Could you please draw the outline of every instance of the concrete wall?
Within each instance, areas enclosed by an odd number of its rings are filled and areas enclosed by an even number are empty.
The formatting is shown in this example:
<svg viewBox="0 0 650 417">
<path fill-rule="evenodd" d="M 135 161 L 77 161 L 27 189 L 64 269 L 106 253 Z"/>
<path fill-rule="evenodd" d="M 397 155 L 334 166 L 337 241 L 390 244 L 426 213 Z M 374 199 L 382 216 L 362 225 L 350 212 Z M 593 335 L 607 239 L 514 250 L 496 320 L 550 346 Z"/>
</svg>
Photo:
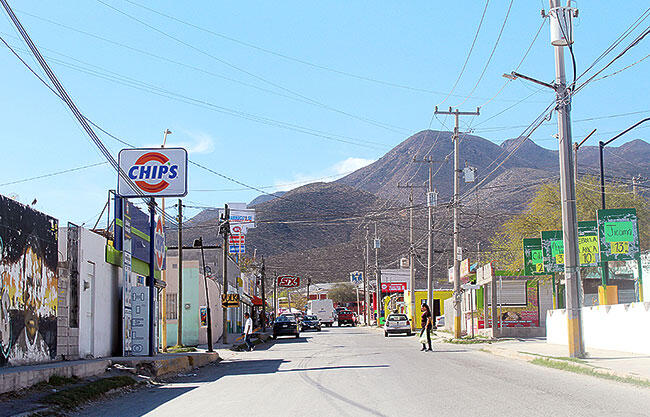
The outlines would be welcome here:
<svg viewBox="0 0 650 417">
<path fill-rule="evenodd" d="M 182 330 L 182 345 L 195 346 L 199 344 L 199 286 L 200 282 L 199 277 L 199 261 L 189 260 L 184 260 L 183 265 L 183 298 L 181 305 L 183 329 Z M 178 258 L 173 258 L 168 256 L 166 276 L 167 285 L 166 294 L 178 294 Z M 173 346 L 177 344 L 178 320 L 167 320 L 167 346 Z"/>
<path fill-rule="evenodd" d="M 106 238 L 83 228 L 79 228 L 79 254 L 78 258 L 79 270 L 79 329 L 68 329 L 71 335 L 77 335 L 78 355 L 82 358 L 94 358 L 107 357 L 121 354 L 120 348 L 120 290 L 118 284 L 121 268 L 106 262 Z M 61 228 L 59 235 L 59 255 L 62 260 L 68 261 L 67 246 L 67 228 Z"/>
<path fill-rule="evenodd" d="M 650 302 L 642 303 L 620 304 L 615 305 L 586 307 L 582 308 L 583 328 L 583 335 L 586 349 L 603 349 L 637 353 L 650 354 Z M 547 315 L 546 327 L 547 331 L 547 343 L 568 345 L 567 320 L 566 309 L 549 311 Z"/>
<path fill-rule="evenodd" d="M 221 286 L 209 278 L 207 281 L 211 312 L 212 334 L 212 338 L 213 344 L 222 335 L 223 323 L 223 314 L 221 304 Z M 205 281 L 202 273 L 199 277 L 199 297 L 198 301 L 200 307 L 207 307 L 205 292 Z M 205 326 L 199 326 L 199 345 L 207 344 L 207 322 Z"/>
</svg>

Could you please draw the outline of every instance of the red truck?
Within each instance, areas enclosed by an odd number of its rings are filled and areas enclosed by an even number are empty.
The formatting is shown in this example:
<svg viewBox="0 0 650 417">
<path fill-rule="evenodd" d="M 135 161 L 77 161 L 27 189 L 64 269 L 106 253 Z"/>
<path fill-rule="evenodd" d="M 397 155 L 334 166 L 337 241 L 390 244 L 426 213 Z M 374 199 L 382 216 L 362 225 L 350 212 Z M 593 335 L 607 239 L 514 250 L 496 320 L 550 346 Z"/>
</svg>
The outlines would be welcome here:
<svg viewBox="0 0 650 417">
<path fill-rule="evenodd" d="M 355 326 L 356 324 L 355 318 L 353 312 L 349 310 L 341 310 L 338 314 L 338 325 L 339 327 L 343 325 L 347 324 L 351 326 Z"/>
</svg>

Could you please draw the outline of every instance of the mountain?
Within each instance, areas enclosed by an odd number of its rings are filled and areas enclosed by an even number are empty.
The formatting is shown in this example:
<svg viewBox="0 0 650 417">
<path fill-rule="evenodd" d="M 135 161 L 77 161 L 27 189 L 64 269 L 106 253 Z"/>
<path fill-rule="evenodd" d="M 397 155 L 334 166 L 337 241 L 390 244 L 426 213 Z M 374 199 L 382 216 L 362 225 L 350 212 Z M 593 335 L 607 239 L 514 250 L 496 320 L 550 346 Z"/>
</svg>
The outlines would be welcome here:
<svg viewBox="0 0 650 417">
<path fill-rule="evenodd" d="M 307 184 L 270 199 L 260 196 L 250 203 L 256 207 L 257 226 L 246 235 L 247 256 L 264 255 L 269 275 L 288 273 L 310 278 L 315 282 L 348 280 L 350 271 L 363 270 L 363 257 L 367 235 L 371 244 L 376 222 L 381 243 L 378 262 L 381 267 L 396 267 L 400 257 L 407 255 L 409 246 L 409 213 L 408 190 L 396 186 L 408 183 L 421 186 L 428 180 L 428 164 L 412 162 L 430 155 L 434 160 L 434 184 L 439 194 L 439 206 L 435 208 L 434 239 L 436 288 L 447 285 L 447 264 L 451 259 L 451 218 L 448 206 L 453 190 L 453 145 L 450 132 L 426 130 L 412 135 L 375 162 L 333 182 Z M 480 257 L 480 248 L 487 249 L 489 239 L 508 215 L 521 212 L 541 184 L 559 180 L 558 152 L 544 148 L 525 138 L 507 139 L 499 145 L 475 135 L 461 135 L 460 150 L 461 167 L 468 165 L 476 168 L 476 182 L 466 184 L 461 180 L 461 224 L 463 228 L 460 243 L 472 261 Z M 640 174 L 650 178 L 650 144 L 639 139 L 617 147 L 609 146 L 605 149 L 606 175 L 627 178 Z M 416 286 L 426 288 L 427 230 L 427 215 L 424 188 L 416 188 L 414 194 L 414 245 L 416 256 Z M 205 210 L 185 224 L 184 243 L 190 245 L 194 238 L 203 235 L 207 244 L 222 243 L 216 232 L 216 210 Z M 578 165 L 580 173 L 598 173 L 598 147 L 582 146 L 578 154 Z M 374 252 L 371 248 L 370 265 L 374 264 Z"/>
<path fill-rule="evenodd" d="M 260 195 L 252 200 L 247 206 L 250 207 L 272 200 L 279 197 L 283 196 L 286 192 L 282 191 L 278 191 L 268 194 L 264 194 Z"/>
</svg>

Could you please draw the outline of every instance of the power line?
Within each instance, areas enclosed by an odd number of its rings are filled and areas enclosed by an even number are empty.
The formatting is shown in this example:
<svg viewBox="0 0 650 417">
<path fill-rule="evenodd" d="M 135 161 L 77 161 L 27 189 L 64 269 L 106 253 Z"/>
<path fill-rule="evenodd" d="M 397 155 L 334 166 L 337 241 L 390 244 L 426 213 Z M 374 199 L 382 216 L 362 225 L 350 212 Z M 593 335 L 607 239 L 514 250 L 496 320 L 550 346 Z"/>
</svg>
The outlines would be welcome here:
<svg viewBox="0 0 650 417">
<path fill-rule="evenodd" d="M 96 163 L 68 169 L 59 171 L 26 178 L 18 180 L 10 181 L 12 182 L 1 183 L 0 186 L 5 186 L 17 184 L 50 177 L 81 170 L 98 166 L 107 164 L 109 162 L 105 161 Z"/>
</svg>

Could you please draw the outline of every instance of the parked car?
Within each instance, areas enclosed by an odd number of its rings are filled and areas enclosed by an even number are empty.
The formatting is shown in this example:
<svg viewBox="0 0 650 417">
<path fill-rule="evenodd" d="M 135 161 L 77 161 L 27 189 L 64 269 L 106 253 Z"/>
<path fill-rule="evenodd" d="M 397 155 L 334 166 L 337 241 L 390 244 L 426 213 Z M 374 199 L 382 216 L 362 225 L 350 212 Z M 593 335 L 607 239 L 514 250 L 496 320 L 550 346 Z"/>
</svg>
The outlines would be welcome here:
<svg viewBox="0 0 650 417">
<path fill-rule="evenodd" d="M 346 324 L 351 326 L 355 326 L 356 325 L 354 317 L 353 312 L 348 310 L 341 310 L 338 314 L 338 325 L 339 327 Z"/>
<path fill-rule="evenodd" d="M 444 328 L 445 326 L 445 316 L 438 316 L 435 321 L 435 324 L 436 328 Z"/>
<path fill-rule="evenodd" d="M 279 336 L 293 336 L 297 338 L 299 337 L 299 329 L 298 324 L 294 315 L 290 314 L 278 316 L 274 322 L 273 329 L 273 334 L 272 338 L 275 339 Z"/>
<path fill-rule="evenodd" d="M 384 334 L 386 338 L 391 334 L 405 334 L 408 336 L 412 335 L 412 332 L 409 319 L 405 314 L 397 314 L 393 313 L 388 315 L 387 319 L 384 325 Z"/>
<path fill-rule="evenodd" d="M 301 331 L 305 331 L 310 329 L 318 331 L 321 331 L 321 323 L 316 315 L 305 315 L 301 322 L 300 323 L 301 327 Z"/>
</svg>

